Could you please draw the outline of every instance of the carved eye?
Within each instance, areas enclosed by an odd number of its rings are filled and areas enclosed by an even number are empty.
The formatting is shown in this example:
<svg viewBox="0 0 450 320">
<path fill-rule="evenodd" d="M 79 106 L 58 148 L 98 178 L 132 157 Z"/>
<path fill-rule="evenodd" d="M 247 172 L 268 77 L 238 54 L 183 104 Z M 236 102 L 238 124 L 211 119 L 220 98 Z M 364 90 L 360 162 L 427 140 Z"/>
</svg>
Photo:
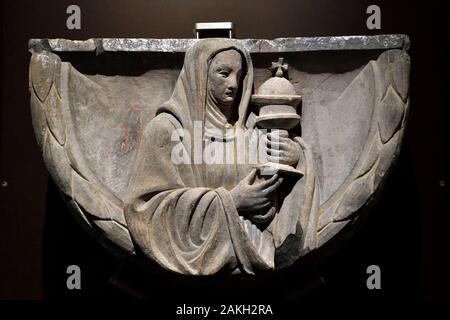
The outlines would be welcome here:
<svg viewBox="0 0 450 320">
<path fill-rule="evenodd" d="M 229 76 L 229 72 L 228 72 L 224 70 L 220 71 L 219 73 L 223 78 L 227 78 Z"/>
</svg>

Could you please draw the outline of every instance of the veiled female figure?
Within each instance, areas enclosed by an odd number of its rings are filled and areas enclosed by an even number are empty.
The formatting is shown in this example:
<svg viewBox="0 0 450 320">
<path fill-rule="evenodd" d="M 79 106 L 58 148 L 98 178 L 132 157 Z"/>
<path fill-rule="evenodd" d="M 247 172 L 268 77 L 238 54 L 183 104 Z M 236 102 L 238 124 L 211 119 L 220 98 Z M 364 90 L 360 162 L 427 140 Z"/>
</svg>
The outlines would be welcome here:
<svg viewBox="0 0 450 320">
<path fill-rule="evenodd" d="M 281 136 L 276 140 L 268 133 L 267 147 L 268 153 L 274 160 L 301 168 L 305 175 L 289 183 L 280 173 L 266 179 L 258 179 L 258 172 L 251 163 L 242 164 L 236 159 L 249 148 L 239 148 L 236 142 L 237 135 L 255 129 L 249 120 L 252 113 L 249 106 L 253 85 L 253 67 L 249 53 L 234 39 L 204 39 L 197 42 L 187 50 L 183 66 L 170 99 L 159 107 L 155 117 L 146 125 L 130 182 L 126 202 L 125 215 L 132 237 L 140 252 L 172 271 L 184 274 L 206 275 L 220 272 L 231 273 L 254 273 L 288 265 L 300 256 L 316 247 L 315 240 L 318 196 L 311 152 L 300 137 Z M 198 158 L 198 153 L 192 150 L 193 139 L 200 134 L 202 150 L 225 150 L 225 155 L 217 151 L 209 162 Z M 181 147 L 189 161 L 176 162 L 173 158 L 173 152 Z M 181 142 L 174 139 L 174 132 L 186 132 Z M 268 209 L 270 213 L 261 217 L 261 212 Z M 278 196 L 276 208 L 272 202 L 273 198 Z"/>
</svg>

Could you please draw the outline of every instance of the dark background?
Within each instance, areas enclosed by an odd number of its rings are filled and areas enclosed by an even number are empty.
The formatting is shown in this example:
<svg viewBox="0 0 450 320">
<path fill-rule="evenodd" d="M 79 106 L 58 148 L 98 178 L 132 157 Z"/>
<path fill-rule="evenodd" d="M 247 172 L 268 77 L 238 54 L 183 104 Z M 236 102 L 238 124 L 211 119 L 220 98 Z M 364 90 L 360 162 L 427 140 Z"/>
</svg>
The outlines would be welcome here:
<svg viewBox="0 0 450 320">
<path fill-rule="evenodd" d="M 443 136 L 448 119 L 446 95 L 449 69 L 449 25 L 445 8 L 434 0 L 415 4 L 410 1 L 259 0 L 255 1 L 208 0 L 102 1 L 16 1 L 2 1 L 1 22 L 2 40 L 1 44 L 0 183 L 0 299 L 16 299 L 107 298 L 132 299 L 141 295 L 133 280 L 127 280 L 116 258 L 82 230 L 66 208 L 45 169 L 32 129 L 29 107 L 27 41 L 31 38 L 57 38 L 80 39 L 108 37 L 191 38 L 194 22 L 234 21 L 236 38 L 262 38 L 400 33 L 409 34 L 411 41 L 410 55 L 412 60 L 410 95 L 411 102 L 409 120 L 400 156 L 372 213 L 349 241 L 345 243 L 309 276 L 310 270 L 289 274 L 289 284 L 272 278 L 266 291 L 263 284 L 251 281 L 233 291 L 232 281 L 226 288 L 199 280 L 195 285 L 204 290 L 194 290 L 189 282 L 164 280 L 157 276 L 147 280 L 152 289 L 145 295 L 159 301 L 170 298 L 176 303 L 209 301 L 221 303 L 231 296 L 243 299 L 251 297 L 267 302 L 295 302 L 304 299 L 381 299 L 391 301 L 400 299 L 429 300 L 450 299 L 449 254 L 448 159 L 445 152 L 448 146 Z M 66 290 L 66 267 L 71 264 L 80 265 L 82 272 L 82 291 Z M 382 291 L 369 291 L 366 287 L 366 267 L 372 264 L 380 265 L 382 273 Z M 81 30 L 67 30 L 66 25 L 66 7 L 74 3 L 81 7 Z M 381 6 L 381 30 L 367 30 L 366 25 L 366 9 L 371 3 Z M 301 283 L 305 279 L 312 279 L 313 283 Z"/>
</svg>

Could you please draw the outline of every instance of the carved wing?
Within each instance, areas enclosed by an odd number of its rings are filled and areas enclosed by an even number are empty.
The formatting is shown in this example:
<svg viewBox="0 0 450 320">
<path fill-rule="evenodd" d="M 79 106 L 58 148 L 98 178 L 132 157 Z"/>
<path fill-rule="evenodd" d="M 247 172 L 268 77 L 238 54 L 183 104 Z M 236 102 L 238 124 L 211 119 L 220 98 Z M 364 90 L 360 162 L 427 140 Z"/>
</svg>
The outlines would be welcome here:
<svg viewBox="0 0 450 320">
<path fill-rule="evenodd" d="M 67 198 L 70 205 L 76 212 L 75 216 L 81 219 L 82 224 L 99 234 L 103 234 L 120 247 L 132 253 L 134 249 L 125 221 L 123 211 L 123 203 L 120 197 L 120 189 L 125 187 L 115 184 L 116 188 L 107 188 L 105 183 L 98 178 L 106 175 L 99 175 L 89 161 L 93 148 L 85 149 L 80 143 L 80 137 L 86 136 L 84 129 L 78 125 L 79 118 L 83 116 L 83 112 L 74 112 L 74 108 L 83 109 L 89 108 L 93 103 L 104 108 L 108 102 L 107 95 L 103 89 L 94 82 L 74 70 L 70 64 L 62 61 L 57 55 L 46 51 L 32 52 L 29 73 L 29 88 L 31 95 L 31 109 L 35 134 L 38 143 L 42 150 L 44 161 L 54 181 Z M 116 125 L 111 119 L 103 118 L 105 123 L 97 122 L 90 114 L 90 122 L 99 127 Z M 105 162 L 111 161 L 103 148 L 98 148 L 93 152 L 98 152 L 97 157 L 105 157 Z M 69 86 L 77 86 L 82 94 L 75 97 L 70 93 Z M 105 140 L 100 135 L 99 140 L 106 144 Z"/>
<path fill-rule="evenodd" d="M 347 95 L 354 101 L 358 103 L 373 103 L 372 113 L 365 115 L 370 121 L 370 125 L 362 145 L 362 149 L 350 172 L 343 182 L 320 206 L 317 233 L 318 247 L 326 242 L 338 232 L 349 222 L 357 217 L 358 211 L 369 203 L 375 191 L 380 185 L 388 170 L 398 153 L 405 126 L 409 103 L 408 96 L 408 86 L 410 62 L 407 52 L 400 50 L 391 50 L 383 52 L 376 61 L 372 60 L 363 68 L 344 90 L 340 96 Z M 335 103 L 339 105 L 339 97 Z M 325 177 L 323 184 L 328 182 Z"/>
</svg>

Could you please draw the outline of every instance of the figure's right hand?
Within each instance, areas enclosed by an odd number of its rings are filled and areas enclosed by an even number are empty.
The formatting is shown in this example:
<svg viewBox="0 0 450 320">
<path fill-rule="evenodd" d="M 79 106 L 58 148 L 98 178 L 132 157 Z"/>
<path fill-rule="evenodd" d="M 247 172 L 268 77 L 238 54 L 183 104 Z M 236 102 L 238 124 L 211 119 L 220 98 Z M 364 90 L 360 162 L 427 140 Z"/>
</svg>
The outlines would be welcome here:
<svg viewBox="0 0 450 320">
<path fill-rule="evenodd" d="M 258 211 L 268 207 L 272 204 L 271 199 L 271 195 L 281 184 L 284 179 L 276 174 L 269 179 L 258 183 L 254 183 L 257 170 L 253 169 L 250 173 L 235 186 L 230 192 L 232 198 L 239 212 L 243 212 Z"/>
</svg>

